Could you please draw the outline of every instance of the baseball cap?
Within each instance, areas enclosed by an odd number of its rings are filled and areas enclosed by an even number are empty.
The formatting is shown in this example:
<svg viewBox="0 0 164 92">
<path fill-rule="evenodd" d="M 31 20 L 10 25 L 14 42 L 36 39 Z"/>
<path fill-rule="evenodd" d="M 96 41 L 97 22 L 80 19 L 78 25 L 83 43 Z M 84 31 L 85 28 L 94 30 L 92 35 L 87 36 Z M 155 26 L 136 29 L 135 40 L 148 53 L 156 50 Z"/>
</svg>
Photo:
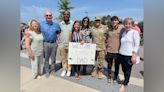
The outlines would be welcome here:
<svg viewBox="0 0 164 92">
<path fill-rule="evenodd" d="M 95 19 L 96 20 L 101 20 L 101 17 L 100 16 L 96 16 Z"/>
</svg>

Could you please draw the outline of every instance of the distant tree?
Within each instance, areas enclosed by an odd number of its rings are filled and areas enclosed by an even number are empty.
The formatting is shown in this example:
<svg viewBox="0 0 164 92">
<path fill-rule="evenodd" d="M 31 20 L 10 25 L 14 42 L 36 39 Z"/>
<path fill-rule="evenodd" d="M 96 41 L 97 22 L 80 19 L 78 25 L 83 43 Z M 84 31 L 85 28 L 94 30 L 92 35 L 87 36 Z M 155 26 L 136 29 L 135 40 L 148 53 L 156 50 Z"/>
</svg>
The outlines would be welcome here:
<svg viewBox="0 0 164 92">
<path fill-rule="evenodd" d="M 107 24 L 108 28 L 111 28 L 112 26 L 112 25 L 111 21 L 108 21 Z"/>
<path fill-rule="evenodd" d="M 142 33 L 144 32 L 143 27 L 143 21 L 140 21 L 138 24 L 139 28 L 140 28 Z"/>
<path fill-rule="evenodd" d="M 107 15 L 107 20 L 110 21 L 111 21 L 111 16 L 109 15 Z"/>
<path fill-rule="evenodd" d="M 143 21 L 140 21 L 138 24 L 138 25 L 141 30 L 141 34 L 140 37 L 141 35 L 140 45 L 143 45 L 144 43 L 144 37 L 143 33 L 144 33 L 143 25 Z"/>
<path fill-rule="evenodd" d="M 90 23 L 90 25 L 88 26 L 93 27 L 95 23 L 95 22 L 91 20 Z"/>
<path fill-rule="evenodd" d="M 70 4 L 69 0 L 61 0 L 58 2 L 58 6 L 59 10 L 58 10 L 60 14 L 59 15 L 57 18 L 58 22 L 59 21 L 63 20 L 63 12 L 67 10 L 69 11 L 75 8 L 76 7 L 69 6 Z"/>
<path fill-rule="evenodd" d="M 102 23 L 103 25 L 107 25 L 109 28 L 111 25 L 111 19 L 110 21 L 111 17 L 110 15 L 106 15 L 108 16 L 103 16 L 102 19 Z"/>
<path fill-rule="evenodd" d="M 107 18 L 108 17 L 104 16 L 102 18 L 102 24 L 105 25 L 106 25 Z"/>
</svg>

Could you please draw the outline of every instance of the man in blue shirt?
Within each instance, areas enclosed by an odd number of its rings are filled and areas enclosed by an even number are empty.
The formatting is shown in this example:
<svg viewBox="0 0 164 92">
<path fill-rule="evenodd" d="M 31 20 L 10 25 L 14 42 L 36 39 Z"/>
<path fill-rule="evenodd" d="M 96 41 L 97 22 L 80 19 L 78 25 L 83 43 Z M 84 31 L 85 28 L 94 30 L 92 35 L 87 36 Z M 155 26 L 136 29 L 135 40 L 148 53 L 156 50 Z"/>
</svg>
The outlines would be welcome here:
<svg viewBox="0 0 164 92">
<path fill-rule="evenodd" d="M 60 28 L 58 24 L 53 22 L 52 20 L 52 16 L 53 17 L 51 12 L 47 11 L 46 13 L 45 11 L 44 18 L 45 16 L 45 21 L 40 22 L 40 26 L 42 34 L 43 34 L 44 40 L 44 50 L 43 54 L 44 52 L 45 64 L 45 69 L 46 75 L 44 75 L 48 78 L 50 74 L 51 71 L 54 73 L 56 71 L 52 71 L 53 69 L 54 70 L 56 60 L 57 46 L 58 46 L 56 42 L 58 33 L 60 32 Z M 49 59 L 51 56 L 51 67 L 49 67 Z"/>
</svg>

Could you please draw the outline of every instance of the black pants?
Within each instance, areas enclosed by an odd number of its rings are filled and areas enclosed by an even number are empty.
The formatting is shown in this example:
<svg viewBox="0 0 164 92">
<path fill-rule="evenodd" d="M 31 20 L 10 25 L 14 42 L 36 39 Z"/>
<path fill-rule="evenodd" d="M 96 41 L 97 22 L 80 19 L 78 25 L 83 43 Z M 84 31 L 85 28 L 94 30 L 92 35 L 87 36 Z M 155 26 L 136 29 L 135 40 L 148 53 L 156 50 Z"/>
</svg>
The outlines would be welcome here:
<svg viewBox="0 0 164 92">
<path fill-rule="evenodd" d="M 124 74 L 124 79 L 125 77 L 123 84 L 123 85 L 127 85 L 129 81 L 130 77 L 133 64 L 132 65 L 131 57 L 133 56 L 126 56 L 119 54 L 119 58 L 118 56 L 120 62 L 121 62 L 122 69 Z"/>
<path fill-rule="evenodd" d="M 74 71 L 75 73 L 79 73 L 80 71 L 81 65 L 73 65 L 74 69 Z"/>
<path fill-rule="evenodd" d="M 115 66 L 114 79 L 112 80 L 116 80 L 118 76 L 119 71 L 119 67 L 120 63 L 118 59 L 118 53 L 107 53 L 106 58 L 106 60 L 108 63 L 107 67 L 109 76 L 107 77 L 111 78 L 112 69 L 113 59 L 115 60 Z"/>
</svg>

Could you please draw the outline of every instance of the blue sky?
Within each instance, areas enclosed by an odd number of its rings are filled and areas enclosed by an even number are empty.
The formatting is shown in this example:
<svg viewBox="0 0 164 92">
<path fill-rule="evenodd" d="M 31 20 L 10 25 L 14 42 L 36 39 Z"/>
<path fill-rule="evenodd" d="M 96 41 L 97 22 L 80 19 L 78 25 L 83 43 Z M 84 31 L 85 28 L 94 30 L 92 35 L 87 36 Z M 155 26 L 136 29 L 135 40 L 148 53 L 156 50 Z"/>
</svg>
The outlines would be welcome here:
<svg viewBox="0 0 164 92">
<path fill-rule="evenodd" d="M 72 3 L 70 5 L 76 8 L 71 11 L 71 19 L 74 20 L 81 20 L 84 16 L 88 15 L 91 20 L 94 19 L 95 16 L 104 16 L 109 15 L 113 16 L 115 15 L 123 19 L 126 17 L 131 17 L 136 21 L 140 21 L 144 19 L 144 1 L 142 0 L 68 0 Z M 47 10 L 52 12 L 54 17 L 52 18 L 55 20 L 59 13 L 58 12 L 58 1 L 60 0 L 21 0 L 21 14 L 21 21 L 26 22 L 30 21 L 32 19 L 36 19 L 39 21 L 43 21 L 44 19 L 43 15 L 46 10 L 47 12 Z M 87 12 L 89 13 L 86 13 Z"/>
</svg>

